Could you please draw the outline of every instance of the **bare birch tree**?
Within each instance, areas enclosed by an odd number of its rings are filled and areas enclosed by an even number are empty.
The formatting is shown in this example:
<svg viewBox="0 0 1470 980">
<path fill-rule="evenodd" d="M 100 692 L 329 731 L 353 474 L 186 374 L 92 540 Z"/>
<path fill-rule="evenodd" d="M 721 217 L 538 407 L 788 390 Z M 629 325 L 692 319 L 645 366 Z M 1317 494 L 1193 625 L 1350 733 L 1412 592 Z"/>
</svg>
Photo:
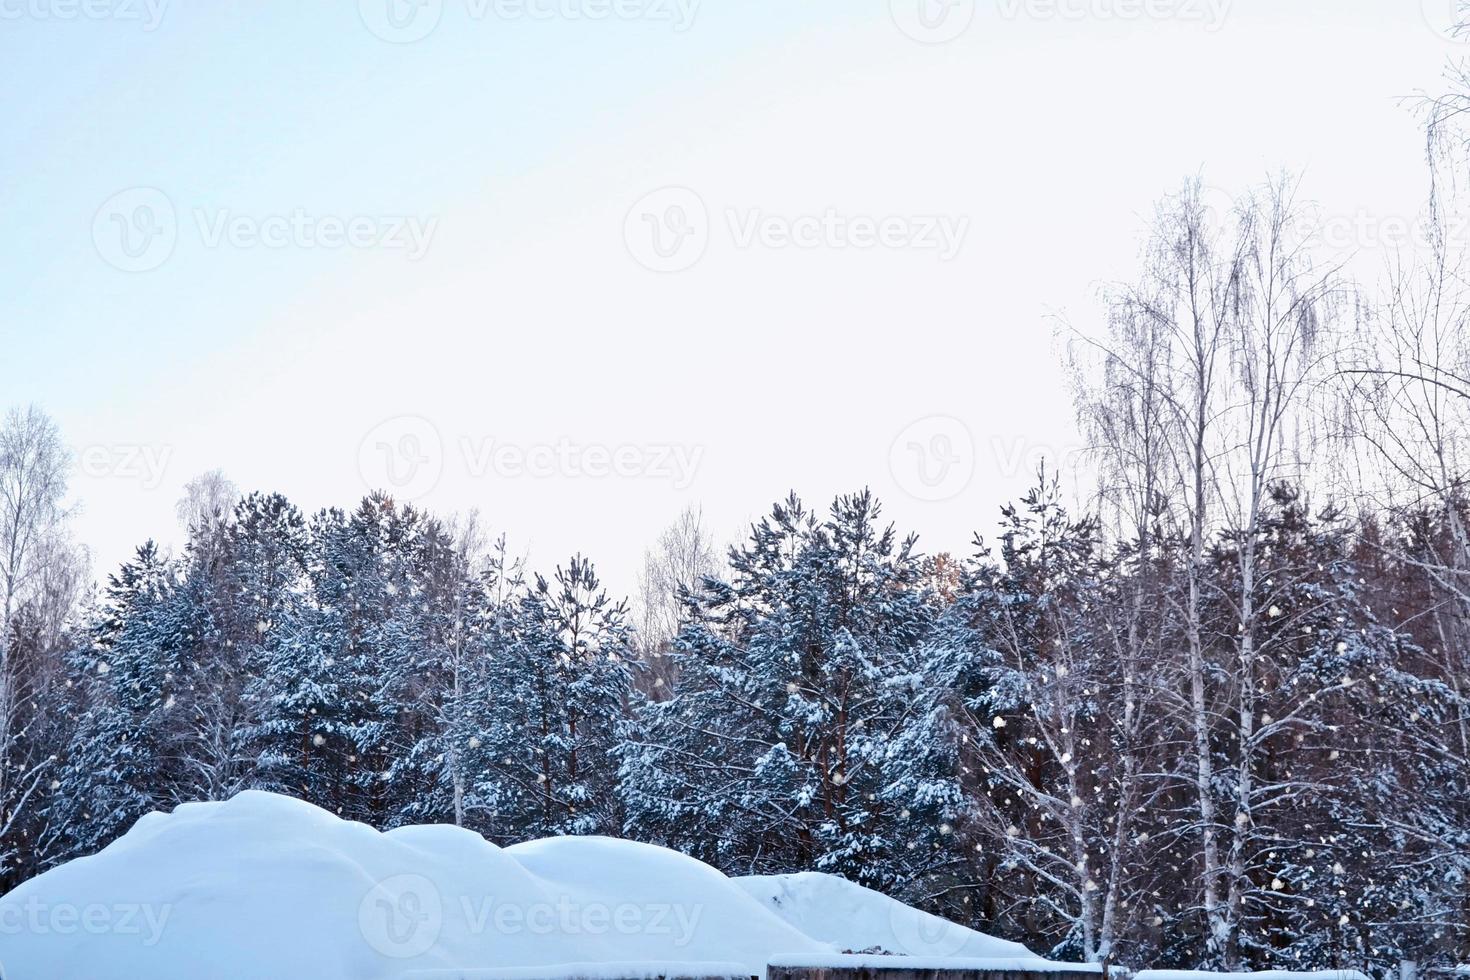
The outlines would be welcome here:
<svg viewBox="0 0 1470 980">
<path fill-rule="evenodd" d="M 719 568 L 714 542 L 704 525 L 702 513 L 699 508 L 692 506 L 685 509 L 674 523 L 662 532 L 655 546 L 646 551 L 643 570 L 640 574 L 638 597 L 638 645 L 643 668 L 639 679 L 649 695 L 661 700 L 671 696 L 675 674 L 673 662 L 666 654 L 679 628 L 682 611 L 681 593 L 697 587 L 703 578 L 716 573 Z"/>
<path fill-rule="evenodd" d="M 25 690 L 13 653 L 17 617 L 23 607 L 39 598 L 56 600 L 55 590 L 75 587 L 64 578 L 73 568 L 63 544 L 64 499 L 70 458 L 51 419 L 35 406 L 9 409 L 0 428 L 0 878 L 14 857 L 12 833 L 46 775 L 47 761 L 42 758 L 28 767 L 16 754 L 19 720 L 18 712 Z"/>
<path fill-rule="evenodd" d="M 1114 299 L 1107 338 L 1090 342 L 1103 360 L 1090 385 L 1082 372 L 1078 407 L 1099 456 L 1104 508 L 1118 534 L 1135 545 L 1143 561 L 1157 542 L 1179 543 L 1180 588 L 1161 590 L 1182 625 L 1184 656 L 1178 666 L 1186 696 L 1179 707 L 1192 741 L 1190 773 L 1197 814 L 1200 906 L 1210 961 L 1231 969 L 1239 962 L 1237 940 L 1245 898 L 1257 759 L 1256 698 L 1257 635 L 1266 611 L 1260 607 L 1257 541 L 1273 484 L 1302 477 L 1300 436 L 1310 430 L 1308 404 L 1325 373 L 1324 334 L 1333 328 L 1344 289 L 1334 268 L 1317 268 L 1291 181 L 1271 181 L 1240 200 L 1230 215 L 1211 215 L 1197 180 L 1160 207 L 1143 280 Z M 1237 576 L 1229 595 L 1207 594 L 1207 543 L 1217 532 L 1236 542 Z M 1205 622 L 1206 608 L 1225 600 L 1231 609 L 1230 650 L 1217 650 L 1221 627 Z M 1142 635 L 1127 633 L 1131 659 L 1144 656 Z M 1233 750 L 1223 757 L 1216 741 L 1223 729 Z"/>
</svg>

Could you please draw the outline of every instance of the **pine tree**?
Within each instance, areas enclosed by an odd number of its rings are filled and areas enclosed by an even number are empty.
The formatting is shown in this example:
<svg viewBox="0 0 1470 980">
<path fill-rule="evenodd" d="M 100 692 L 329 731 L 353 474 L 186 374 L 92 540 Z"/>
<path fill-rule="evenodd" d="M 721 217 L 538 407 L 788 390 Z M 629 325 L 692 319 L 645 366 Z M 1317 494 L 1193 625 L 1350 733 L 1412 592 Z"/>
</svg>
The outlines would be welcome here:
<svg viewBox="0 0 1470 980">
<path fill-rule="evenodd" d="M 391 786 L 394 766 L 411 749 L 412 737 L 405 731 L 415 658 L 424 630 L 422 551 L 437 543 L 438 525 L 411 507 L 400 507 L 390 497 L 374 493 L 350 515 L 337 510 L 323 511 L 310 521 L 305 601 L 285 611 L 279 629 L 273 629 L 266 673 L 278 691 L 257 730 L 268 745 L 264 762 L 271 783 L 351 818 L 384 825 L 405 808 L 404 797 Z"/>
<path fill-rule="evenodd" d="M 959 734 L 946 700 L 957 665 L 953 655 L 931 644 L 937 604 L 919 586 L 924 566 L 912 538 L 900 541 L 891 527 L 879 527 L 880 506 L 868 491 L 836 499 L 827 520 L 819 523 L 793 494 L 752 529 L 750 540 L 730 552 L 731 581 L 708 580 L 700 591 L 686 595 L 686 621 L 674 645 L 679 679 L 672 702 L 643 704 L 621 751 L 629 833 L 695 854 L 732 872 L 819 869 L 913 897 L 945 890 L 935 882 L 955 869 L 955 830 L 964 813 L 955 768 Z"/>
<path fill-rule="evenodd" d="M 480 748 L 487 766 L 475 788 L 477 804 L 492 815 L 493 833 L 499 840 L 565 834 L 615 834 L 618 829 L 616 763 L 612 755 L 631 692 L 629 662 L 633 651 L 625 606 L 608 598 L 590 561 L 578 555 L 548 579 L 538 576 L 534 586 L 522 596 L 512 626 L 497 629 L 487 676 L 490 704 Z"/>
<path fill-rule="evenodd" d="M 61 759 L 48 822 L 65 829 L 59 850 L 68 856 L 97 850 L 148 810 L 173 803 L 180 775 L 171 743 L 178 730 L 175 711 L 180 697 L 188 697 L 192 666 L 189 658 L 198 625 L 193 597 L 180 587 L 177 570 L 150 540 L 110 578 L 104 603 L 98 611 L 91 644 L 73 651 L 69 659 L 78 713 L 76 742 Z"/>
</svg>

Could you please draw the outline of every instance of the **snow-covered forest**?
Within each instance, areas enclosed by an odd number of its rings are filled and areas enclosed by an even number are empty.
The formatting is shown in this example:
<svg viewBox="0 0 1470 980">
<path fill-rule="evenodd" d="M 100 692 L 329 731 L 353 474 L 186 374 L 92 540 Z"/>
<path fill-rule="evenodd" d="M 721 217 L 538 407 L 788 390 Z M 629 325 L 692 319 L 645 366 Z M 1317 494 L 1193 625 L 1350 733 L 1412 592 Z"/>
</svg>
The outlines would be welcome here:
<svg viewBox="0 0 1470 980">
<path fill-rule="evenodd" d="M 195 480 L 179 507 L 189 544 L 175 555 L 147 542 L 96 591 L 68 529 L 65 437 L 39 409 L 12 409 L 0 431 L 0 805 L 0 890 L 108 843 L 146 811 L 260 788 L 292 795 L 380 828 L 430 822 L 458 823 L 500 844 L 559 834 L 608 834 L 671 846 L 735 874 L 824 870 L 1051 954 L 1131 965 L 1301 969 L 1463 963 L 1470 944 L 1470 543 L 1464 443 L 1470 406 L 1470 352 L 1459 270 L 1439 248 L 1404 264 L 1384 290 L 1352 282 L 1313 254 L 1296 185 L 1283 179 L 1242 194 L 1231 215 L 1212 213 L 1193 182 L 1160 203 L 1137 282 L 1110 290 L 1098 329 L 1063 329 L 1079 419 L 1092 448 L 1083 473 L 1038 472 L 1034 490 L 1002 509 L 1000 530 L 971 543 L 920 542 L 885 521 L 879 500 L 863 489 L 816 501 L 786 495 L 727 550 L 691 511 L 649 548 L 641 592 L 629 604 L 606 593 L 588 556 L 533 570 L 485 518 L 436 516 L 379 494 L 310 514 L 275 492 L 239 493 L 218 473 Z"/>
<path fill-rule="evenodd" d="M 648 546 L 637 588 L 625 597 L 602 582 L 594 555 L 526 556 L 532 528 L 504 526 L 493 510 L 440 514 L 380 490 L 313 513 L 271 487 L 238 487 L 220 470 L 194 478 L 178 505 L 182 547 L 144 541 L 120 568 L 95 568 L 75 526 L 75 450 L 43 407 L 0 404 L 0 893 L 108 845 L 148 812 L 265 789 L 381 829 L 443 822 L 504 845 L 557 836 L 604 835 L 671 847 L 737 877 L 821 870 L 1053 958 L 1137 968 L 1237 970 L 1462 970 L 1470 957 L 1470 266 L 1465 265 L 1470 69 L 1451 71 L 1445 97 L 1419 99 L 1428 165 L 1424 239 L 1365 270 L 1325 235 L 1308 177 L 1275 174 L 1225 197 L 1198 175 L 1162 196 L 1140 230 L 1116 229 L 1117 250 L 1136 249 L 1135 274 L 1053 324 L 1069 390 L 1034 394 L 1071 403 L 1086 451 L 1039 467 L 1026 494 L 973 513 L 974 540 L 918 540 L 864 486 L 787 488 L 776 472 L 760 518 L 731 542 L 691 506 Z M 1006 348 L 973 334 L 931 356 L 973 361 L 975 385 L 1009 366 Z M 878 382 L 840 379 L 847 398 L 889 398 Z M 564 524 L 616 520 L 617 513 L 567 513 Z M 765 386 L 740 376 L 740 398 L 766 397 Z"/>
</svg>

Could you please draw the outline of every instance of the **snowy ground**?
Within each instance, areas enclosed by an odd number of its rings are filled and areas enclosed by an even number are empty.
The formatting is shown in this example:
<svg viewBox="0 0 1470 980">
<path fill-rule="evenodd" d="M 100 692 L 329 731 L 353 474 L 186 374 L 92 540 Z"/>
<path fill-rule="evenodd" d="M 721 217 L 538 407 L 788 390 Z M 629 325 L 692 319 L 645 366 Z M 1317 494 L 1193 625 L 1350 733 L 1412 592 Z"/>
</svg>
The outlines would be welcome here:
<svg viewBox="0 0 1470 980">
<path fill-rule="evenodd" d="M 852 949 L 1035 960 L 1028 950 L 925 915 L 886 897 L 829 876 L 801 875 L 734 880 L 697 861 L 659 847 L 602 838 L 558 838 L 500 849 L 475 834 L 450 827 L 411 827 L 384 834 L 283 796 L 249 792 L 225 803 L 192 804 L 143 818 L 128 834 L 98 854 L 59 867 L 0 898 L 0 959 L 6 980 L 139 980 L 242 979 L 375 980 L 450 970 L 493 971 L 504 980 L 560 975 L 627 978 L 669 972 L 684 975 L 759 975 L 772 958 L 813 959 Z"/>
</svg>

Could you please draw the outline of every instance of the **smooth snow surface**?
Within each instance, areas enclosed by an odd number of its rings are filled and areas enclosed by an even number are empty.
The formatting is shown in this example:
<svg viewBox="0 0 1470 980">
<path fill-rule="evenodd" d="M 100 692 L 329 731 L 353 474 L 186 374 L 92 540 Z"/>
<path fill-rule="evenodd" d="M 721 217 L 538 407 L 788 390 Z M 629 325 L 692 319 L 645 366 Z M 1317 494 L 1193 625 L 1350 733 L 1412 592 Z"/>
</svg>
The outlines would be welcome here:
<svg viewBox="0 0 1470 980">
<path fill-rule="evenodd" d="M 1370 980 L 1365 974 L 1355 970 L 1316 971 L 1274 971 L 1219 973 L 1203 971 L 1168 970 L 1145 970 L 1134 974 L 1134 980 Z"/>
<path fill-rule="evenodd" d="M 823 955 L 832 951 L 774 916 L 712 867 L 662 848 L 598 838 L 548 840 L 502 850 L 471 832 L 450 827 L 410 827 L 383 834 L 287 797 L 250 791 L 224 803 L 186 804 L 169 814 L 151 813 L 105 850 L 54 869 L 0 898 L 0 967 L 6 980 L 385 980 L 436 971 L 545 968 L 544 975 L 589 975 L 555 965 L 639 962 L 646 973 L 660 973 L 657 963 L 700 961 L 738 964 L 744 975 L 759 975 L 772 955 Z"/>
<path fill-rule="evenodd" d="M 557 977 L 581 980 L 762 975 L 767 963 L 1047 969 L 1025 948 L 938 919 L 836 877 L 814 873 L 732 879 L 693 859 L 662 848 L 603 838 L 557 838 L 500 849 L 471 832 L 449 827 L 409 827 L 384 834 L 290 798 L 251 791 L 224 803 L 187 804 L 169 814 L 151 813 L 104 851 L 51 870 L 0 898 L 0 976 L 10 980 L 397 980 L 413 977 L 537 980 Z M 1146 970 L 1136 980 L 1368 980 L 1358 972 L 1223 974 Z M 839 956 L 840 951 L 876 948 L 916 957 Z"/>
<path fill-rule="evenodd" d="M 728 978 L 743 977 L 746 966 L 740 963 L 691 961 L 687 962 L 630 961 L 624 962 L 570 963 L 557 964 L 554 968 L 534 967 L 492 969 L 421 970 L 406 974 L 402 980 L 547 980 L 550 976 L 560 980 L 663 980 L 674 977 L 696 980 L 700 978 Z"/>
<path fill-rule="evenodd" d="M 1038 957 L 1023 945 L 992 937 L 913 908 L 880 893 L 827 874 L 808 872 L 793 874 L 734 878 L 733 882 L 800 932 L 838 951 L 866 952 L 880 950 L 887 953 L 919 957 L 953 957 L 1036 961 Z"/>
<path fill-rule="evenodd" d="M 1101 974 L 1101 965 L 1056 962 L 1027 957 L 952 957 L 863 954 L 859 955 L 830 955 L 816 958 L 802 957 L 774 957 L 769 965 L 775 967 L 814 967 L 830 969 L 869 970 L 900 969 L 904 970 L 939 971 L 971 970 L 1006 971 L 1090 973 Z"/>
<path fill-rule="evenodd" d="M 700 862 L 664 848 L 604 838 L 556 838 L 500 849 L 472 832 L 444 826 L 402 828 L 385 834 L 288 797 L 250 791 L 224 803 L 187 804 L 168 814 L 150 813 L 103 852 L 62 865 L 0 897 L 0 975 L 6 980 L 245 980 L 379 980 L 428 976 L 532 980 L 547 977 L 617 980 L 658 976 L 762 975 L 771 960 L 826 962 L 846 949 L 1038 962 L 1026 948 L 965 929 L 838 878 L 814 873 L 732 880 Z"/>
</svg>

